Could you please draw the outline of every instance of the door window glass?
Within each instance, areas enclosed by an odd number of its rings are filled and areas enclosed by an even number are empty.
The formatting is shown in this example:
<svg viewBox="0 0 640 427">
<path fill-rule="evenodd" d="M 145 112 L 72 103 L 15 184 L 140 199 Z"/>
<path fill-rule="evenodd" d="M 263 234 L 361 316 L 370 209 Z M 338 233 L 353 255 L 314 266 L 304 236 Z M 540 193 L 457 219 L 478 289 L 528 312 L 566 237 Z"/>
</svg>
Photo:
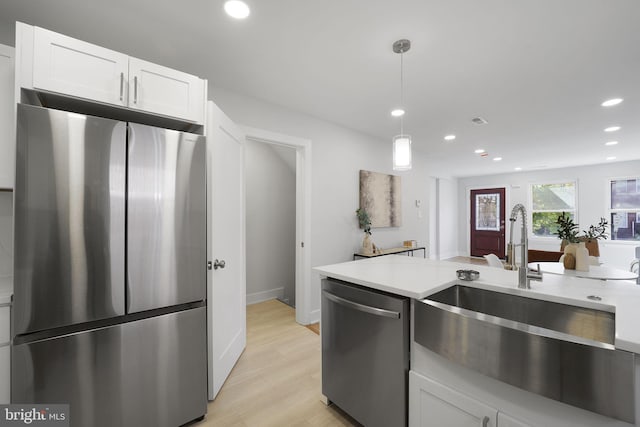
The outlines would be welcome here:
<svg viewBox="0 0 640 427">
<path fill-rule="evenodd" d="M 477 208 L 475 210 L 476 214 L 476 230 L 491 231 L 500 231 L 500 198 L 498 193 L 494 193 L 492 194 L 477 194 L 475 203 Z"/>
</svg>

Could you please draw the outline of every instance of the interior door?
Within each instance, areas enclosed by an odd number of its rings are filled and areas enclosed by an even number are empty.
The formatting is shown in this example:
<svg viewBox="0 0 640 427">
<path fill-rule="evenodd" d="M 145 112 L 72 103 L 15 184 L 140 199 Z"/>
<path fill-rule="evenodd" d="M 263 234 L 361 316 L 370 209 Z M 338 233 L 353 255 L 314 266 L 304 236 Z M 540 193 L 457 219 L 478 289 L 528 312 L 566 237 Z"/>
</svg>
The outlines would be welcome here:
<svg viewBox="0 0 640 427">
<path fill-rule="evenodd" d="M 470 203 L 471 208 L 470 227 L 470 252 L 471 256 L 483 256 L 491 253 L 495 254 L 500 258 L 505 258 L 505 188 L 493 188 L 489 189 L 483 189 L 471 190 Z"/>
<path fill-rule="evenodd" d="M 208 340 L 209 344 L 208 377 L 208 398 L 213 401 L 246 346 L 246 297 L 245 248 L 244 159 L 243 153 L 245 136 L 235 124 L 212 102 L 208 102 L 208 138 L 207 143 L 209 196 L 208 207 L 208 257 L 213 266 L 208 272 Z"/>
</svg>

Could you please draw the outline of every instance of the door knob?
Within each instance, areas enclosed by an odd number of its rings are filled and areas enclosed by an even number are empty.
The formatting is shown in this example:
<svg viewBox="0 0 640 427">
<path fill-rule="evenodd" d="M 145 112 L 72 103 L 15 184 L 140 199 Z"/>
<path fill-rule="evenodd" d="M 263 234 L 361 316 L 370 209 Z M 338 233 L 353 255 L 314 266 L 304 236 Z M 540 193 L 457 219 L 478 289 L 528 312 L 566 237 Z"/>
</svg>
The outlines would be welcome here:
<svg viewBox="0 0 640 427">
<path fill-rule="evenodd" d="M 215 259 L 213 266 L 213 267 L 216 271 L 218 268 L 224 269 L 226 264 L 224 260 L 221 260 Z"/>
</svg>

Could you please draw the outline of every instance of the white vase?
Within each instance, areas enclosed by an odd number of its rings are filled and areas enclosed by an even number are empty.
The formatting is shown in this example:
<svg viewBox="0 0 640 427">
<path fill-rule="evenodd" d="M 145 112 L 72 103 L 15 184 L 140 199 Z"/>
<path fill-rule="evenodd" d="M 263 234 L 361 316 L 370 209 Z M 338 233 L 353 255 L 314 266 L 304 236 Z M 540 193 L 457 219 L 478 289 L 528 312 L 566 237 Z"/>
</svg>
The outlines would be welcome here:
<svg viewBox="0 0 640 427">
<path fill-rule="evenodd" d="M 362 253 L 365 255 L 370 255 L 374 253 L 373 250 L 373 243 L 368 233 L 365 233 L 362 245 Z"/>
<path fill-rule="evenodd" d="M 586 247 L 584 242 L 580 242 L 577 247 L 575 256 L 576 260 L 576 271 L 589 271 L 589 253 Z"/>
<path fill-rule="evenodd" d="M 569 243 L 565 245 L 564 250 L 565 257 L 564 260 L 564 265 L 565 269 L 571 269 L 571 270 L 575 269 L 575 263 L 577 248 L 580 246 L 576 243 Z"/>
</svg>

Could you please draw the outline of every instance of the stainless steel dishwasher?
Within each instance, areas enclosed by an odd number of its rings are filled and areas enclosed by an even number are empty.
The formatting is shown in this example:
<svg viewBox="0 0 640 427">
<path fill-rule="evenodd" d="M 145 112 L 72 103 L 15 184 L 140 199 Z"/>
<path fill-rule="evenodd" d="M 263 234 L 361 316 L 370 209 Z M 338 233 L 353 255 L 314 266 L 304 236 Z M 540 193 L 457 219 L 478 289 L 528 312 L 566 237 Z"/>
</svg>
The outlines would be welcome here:
<svg viewBox="0 0 640 427">
<path fill-rule="evenodd" d="M 322 280 L 321 332 L 322 336 L 322 392 L 327 399 L 339 407 L 360 423 L 368 427 L 407 426 L 407 409 L 409 358 L 409 299 L 395 295 L 380 292 L 334 279 L 328 278 Z"/>
</svg>

